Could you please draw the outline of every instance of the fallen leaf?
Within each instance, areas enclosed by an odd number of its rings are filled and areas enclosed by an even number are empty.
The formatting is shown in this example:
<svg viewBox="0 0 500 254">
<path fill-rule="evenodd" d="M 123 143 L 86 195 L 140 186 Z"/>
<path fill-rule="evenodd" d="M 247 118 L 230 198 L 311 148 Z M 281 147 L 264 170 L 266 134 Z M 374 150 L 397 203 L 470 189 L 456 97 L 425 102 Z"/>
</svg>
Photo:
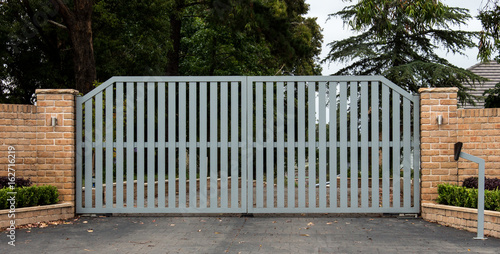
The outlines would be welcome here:
<svg viewBox="0 0 500 254">
<path fill-rule="evenodd" d="M 215 232 L 215 234 L 222 234 L 219 232 Z"/>
<path fill-rule="evenodd" d="M 93 231 L 93 229 L 88 229 L 87 231 L 90 233 L 94 232 Z"/>
<path fill-rule="evenodd" d="M 156 220 L 151 221 L 154 222 L 156 222 Z"/>
<path fill-rule="evenodd" d="M 271 222 L 274 223 L 278 223 L 275 221 Z"/>
<path fill-rule="evenodd" d="M 346 224 L 350 224 L 350 222 L 346 222 Z"/>
<path fill-rule="evenodd" d="M 309 237 L 311 235 L 307 234 L 300 234 L 300 236 L 304 236 Z"/>
<path fill-rule="evenodd" d="M 170 224 L 171 227 L 174 227 L 176 225 L 174 224 Z"/>
<path fill-rule="evenodd" d="M 310 222 L 306 225 L 311 226 L 315 225 L 314 224 L 313 222 Z"/>
<path fill-rule="evenodd" d="M 332 224 L 332 222 L 328 222 L 325 224 L 330 225 Z"/>
<path fill-rule="evenodd" d="M 206 220 L 200 220 L 200 222 L 206 222 Z"/>
<path fill-rule="evenodd" d="M 90 251 L 88 252 L 93 251 L 95 250 L 83 249 L 86 251 Z"/>
<path fill-rule="evenodd" d="M 86 224 L 88 223 L 88 221 L 84 221 L 81 223 Z"/>
</svg>

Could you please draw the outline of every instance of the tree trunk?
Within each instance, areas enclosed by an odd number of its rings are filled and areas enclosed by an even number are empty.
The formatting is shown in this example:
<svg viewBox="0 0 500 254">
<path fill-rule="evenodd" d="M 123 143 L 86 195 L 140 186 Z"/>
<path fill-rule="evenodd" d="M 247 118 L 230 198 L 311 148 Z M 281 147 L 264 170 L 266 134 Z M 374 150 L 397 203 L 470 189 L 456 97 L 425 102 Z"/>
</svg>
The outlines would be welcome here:
<svg viewBox="0 0 500 254">
<path fill-rule="evenodd" d="M 72 45 L 75 77 L 76 84 L 74 88 L 83 93 L 87 93 L 93 89 L 93 83 L 96 79 L 96 70 L 93 47 L 91 19 L 92 15 L 93 1 L 87 0 L 74 0 L 74 11 L 72 11 L 60 0 L 51 0 L 63 18 L 68 30 Z"/>
<path fill-rule="evenodd" d="M 73 46 L 75 75 L 76 83 L 76 89 L 83 93 L 90 92 L 93 88 L 93 83 L 96 79 L 96 73 L 91 26 L 91 20 L 77 20 L 76 24 L 70 29 L 71 39 Z"/>
<path fill-rule="evenodd" d="M 181 20 L 182 16 L 182 11 L 184 7 L 184 0 L 176 0 L 176 5 L 174 13 L 170 15 L 171 38 L 173 45 L 173 49 L 167 53 L 167 65 L 166 74 L 169 76 L 176 76 L 180 75 L 179 71 L 180 57 L 180 52 L 181 30 L 182 24 Z"/>
</svg>

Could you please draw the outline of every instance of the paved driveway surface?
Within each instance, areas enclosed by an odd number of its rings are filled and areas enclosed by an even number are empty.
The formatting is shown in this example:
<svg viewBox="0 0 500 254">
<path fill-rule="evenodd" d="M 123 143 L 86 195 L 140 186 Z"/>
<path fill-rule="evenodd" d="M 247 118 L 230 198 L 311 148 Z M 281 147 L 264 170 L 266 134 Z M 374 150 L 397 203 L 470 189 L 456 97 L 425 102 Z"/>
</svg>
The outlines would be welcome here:
<svg viewBox="0 0 500 254">
<path fill-rule="evenodd" d="M 500 239 L 490 238 L 486 240 L 473 240 L 475 234 L 426 222 L 420 219 L 385 217 L 298 217 L 82 217 L 75 220 L 70 220 L 71 224 L 53 225 L 44 228 L 16 229 L 16 246 L 9 246 L 6 233 L 0 245 L 0 253 L 217 253 L 399 253 L 500 253 Z"/>
</svg>

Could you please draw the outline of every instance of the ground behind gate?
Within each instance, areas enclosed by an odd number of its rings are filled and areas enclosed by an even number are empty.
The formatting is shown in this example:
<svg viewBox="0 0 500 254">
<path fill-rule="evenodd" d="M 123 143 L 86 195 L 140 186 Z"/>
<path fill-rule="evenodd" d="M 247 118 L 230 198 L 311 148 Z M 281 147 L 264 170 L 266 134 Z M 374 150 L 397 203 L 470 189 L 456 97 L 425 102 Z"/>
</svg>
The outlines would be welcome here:
<svg viewBox="0 0 500 254">
<path fill-rule="evenodd" d="M 310 217 L 297 215 L 277 217 L 172 217 L 159 216 L 133 217 L 81 217 L 56 226 L 51 225 L 44 228 L 16 229 L 16 246 L 8 246 L 8 237 L 2 237 L 0 253 L 218 253 L 500 253 L 500 239 L 490 238 L 486 240 L 473 240 L 475 234 L 426 222 L 421 219 L 393 217 L 340 216 L 330 217 L 322 216 Z"/>
</svg>

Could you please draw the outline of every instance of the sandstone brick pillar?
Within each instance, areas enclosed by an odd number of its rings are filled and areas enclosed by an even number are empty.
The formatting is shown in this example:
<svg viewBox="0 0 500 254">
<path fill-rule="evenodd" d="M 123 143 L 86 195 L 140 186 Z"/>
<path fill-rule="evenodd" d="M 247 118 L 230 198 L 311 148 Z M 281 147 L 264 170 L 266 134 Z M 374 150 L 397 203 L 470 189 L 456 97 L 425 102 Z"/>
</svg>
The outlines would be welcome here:
<svg viewBox="0 0 500 254">
<path fill-rule="evenodd" d="M 60 201 L 71 202 L 75 202 L 75 127 L 76 123 L 75 114 L 75 104 L 78 91 L 70 89 L 36 89 L 37 101 L 37 108 L 38 120 L 36 133 L 37 137 L 36 141 L 38 182 L 39 185 L 53 185 L 58 188 Z M 57 118 L 57 124 L 52 127 L 52 118 Z"/>
<path fill-rule="evenodd" d="M 420 97 L 421 149 L 421 203 L 425 203 L 434 202 L 438 196 L 437 191 L 437 185 L 445 182 L 456 183 L 457 169 L 458 164 L 454 160 L 454 145 L 457 141 L 457 96 L 458 88 L 424 88 L 419 89 Z M 439 126 L 437 120 L 438 116 L 443 116 L 443 123 Z"/>
</svg>

